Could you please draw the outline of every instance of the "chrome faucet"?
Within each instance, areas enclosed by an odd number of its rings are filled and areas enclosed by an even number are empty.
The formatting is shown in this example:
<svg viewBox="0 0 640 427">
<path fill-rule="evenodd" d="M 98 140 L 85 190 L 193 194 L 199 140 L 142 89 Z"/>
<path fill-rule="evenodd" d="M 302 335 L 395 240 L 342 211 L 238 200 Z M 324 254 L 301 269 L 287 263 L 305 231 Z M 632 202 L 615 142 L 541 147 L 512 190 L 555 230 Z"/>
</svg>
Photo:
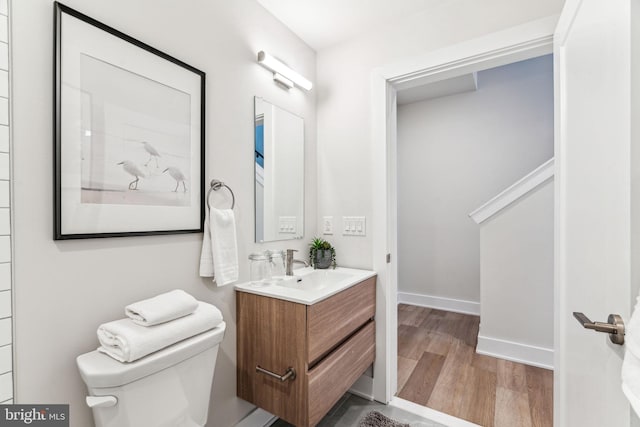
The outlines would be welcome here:
<svg viewBox="0 0 640 427">
<path fill-rule="evenodd" d="M 293 274 L 293 265 L 294 263 L 298 263 L 302 264 L 306 267 L 310 266 L 309 265 L 306 261 L 297 259 L 294 259 L 293 256 L 294 252 L 297 252 L 297 250 L 291 249 L 287 249 L 286 252 L 286 266 L 285 264 L 286 271 L 286 275 L 288 276 L 292 276 Z"/>
</svg>

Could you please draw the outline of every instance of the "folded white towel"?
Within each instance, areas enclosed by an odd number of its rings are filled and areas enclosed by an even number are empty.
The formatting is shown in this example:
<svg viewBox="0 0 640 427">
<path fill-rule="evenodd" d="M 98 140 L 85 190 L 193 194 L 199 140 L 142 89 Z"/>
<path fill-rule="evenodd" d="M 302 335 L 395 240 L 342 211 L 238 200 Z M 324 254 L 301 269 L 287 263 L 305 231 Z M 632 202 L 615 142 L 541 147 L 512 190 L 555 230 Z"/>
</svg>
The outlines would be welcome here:
<svg viewBox="0 0 640 427">
<path fill-rule="evenodd" d="M 150 326 L 170 321 L 185 316 L 194 312 L 198 306 L 197 300 L 185 291 L 177 289 L 154 297 L 133 303 L 125 307 L 125 315 L 141 326 Z"/>
<path fill-rule="evenodd" d="M 210 304 L 198 301 L 198 307 L 193 313 L 163 324 L 147 327 L 136 324 L 129 318 L 122 319 L 106 323 L 99 326 L 97 333 L 101 346 L 98 350 L 121 362 L 132 362 L 154 352 L 190 337 L 211 329 L 220 324 L 223 319 L 219 309 Z"/>
<path fill-rule="evenodd" d="M 205 220 L 203 242 L 200 264 L 200 277 L 213 277 L 218 286 L 226 285 L 234 282 L 238 280 L 239 272 L 237 249 L 235 219 L 233 210 L 229 209 L 221 210 L 212 207 Z"/>
<path fill-rule="evenodd" d="M 625 329 L 625 354 L 621 372 L 622 382 L 622 390 L 629 401 L 636 414 L 640 415 L 640 296 L 636 299 L 636 304 L 631 317 Z"/>
</svg>

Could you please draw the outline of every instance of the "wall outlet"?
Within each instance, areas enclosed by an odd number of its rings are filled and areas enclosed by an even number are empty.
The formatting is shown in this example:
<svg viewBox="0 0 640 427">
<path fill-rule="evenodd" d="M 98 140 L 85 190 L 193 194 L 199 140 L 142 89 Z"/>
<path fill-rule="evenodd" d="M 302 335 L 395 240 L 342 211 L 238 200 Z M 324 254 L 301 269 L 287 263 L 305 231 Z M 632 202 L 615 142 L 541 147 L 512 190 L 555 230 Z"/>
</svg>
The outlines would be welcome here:
<svg viewBox="0 0 640 427">
<path fill-rule="evenodd" d="M 343 228 L 342 235 L 362 236 L 366 236 L 366 220 L 364 216 L 344 216 L 343 219 Z"/>
<path fill-rule="evenodd" d="M 326 235 L 332 235 L 333 233 L 333 216 L 325 216 L 323 218 L 322 233 Z"/>
</svg>

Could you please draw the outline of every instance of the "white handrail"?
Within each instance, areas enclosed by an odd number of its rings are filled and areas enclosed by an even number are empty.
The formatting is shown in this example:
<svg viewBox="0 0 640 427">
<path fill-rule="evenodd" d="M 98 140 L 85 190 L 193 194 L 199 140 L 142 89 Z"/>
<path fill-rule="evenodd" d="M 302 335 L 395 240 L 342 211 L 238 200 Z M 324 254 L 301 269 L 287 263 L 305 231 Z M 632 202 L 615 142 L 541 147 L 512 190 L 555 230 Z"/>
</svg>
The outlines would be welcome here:
<svg viewBox="0 0 640 427">
<path fill-rule="evenodd" d="M 469 217 L 473 219 L 477 224 L 480 224 L 517 200 L 549 179 L 554 176 L 554 158 L 551 158 L 533 171 L 469 214 Z"/>
</svg>

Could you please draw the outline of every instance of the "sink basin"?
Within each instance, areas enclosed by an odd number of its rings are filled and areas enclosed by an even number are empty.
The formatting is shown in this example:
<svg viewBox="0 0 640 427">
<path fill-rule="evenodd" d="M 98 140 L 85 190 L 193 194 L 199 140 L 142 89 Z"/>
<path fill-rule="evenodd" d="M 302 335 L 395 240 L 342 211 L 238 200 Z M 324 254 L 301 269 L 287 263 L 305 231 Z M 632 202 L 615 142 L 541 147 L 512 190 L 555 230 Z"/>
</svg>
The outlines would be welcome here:
<svg viewBox="0 0 640 427">
<path fill-rule="evenodd" d="M 248 283 L 236 285 L 237 290 L 309 305 L 313 304 L 352 286 L 375 275 L 374 271 L 338 267 L 334 269 L 318 270 L 308 267 L 294 270 L 294 276 L 287 276 L 260 283 Z"/>
<path fill-rule="evenodd" d="M 327 270 L 313 270 L 310 272 L 298 273 L 290 279 L 279 282 L 274 282 L 273 285 L 286 287 L 296 289 L 318 290 L 333 286 L 353 277 L 353 274 L 349 274 L 343 271 Z"/>
</svg>

